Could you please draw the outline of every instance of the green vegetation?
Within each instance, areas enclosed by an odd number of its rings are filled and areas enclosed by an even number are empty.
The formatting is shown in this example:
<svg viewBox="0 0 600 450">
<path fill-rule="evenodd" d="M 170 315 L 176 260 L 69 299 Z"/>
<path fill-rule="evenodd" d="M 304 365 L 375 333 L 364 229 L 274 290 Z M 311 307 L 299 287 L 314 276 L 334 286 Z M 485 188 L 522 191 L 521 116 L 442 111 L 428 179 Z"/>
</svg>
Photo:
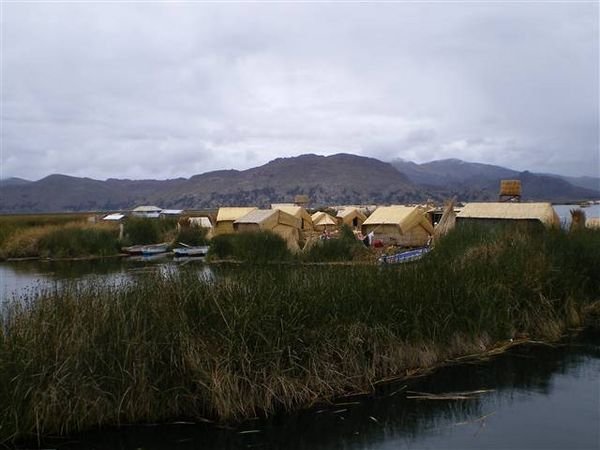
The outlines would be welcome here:
<svg viewBox="0 0 600 450">
<path fill-rule="evenodd" d="M 154 219 L 133 217 L 129 217 L 125 222 L 124 231 L 124 244 L 129 245 L 137 244 L 141 245 L 146 244 L 153 244 L 161 242 L 171 242 L 175 237 L 177 226 L 177 219 Z"/>
<path fill-rule="evenodd" d="M 30 228 L 51 225 L 64 225 L 68 223 L 81 222 L 85 222 L 86 214 L 76 213 L 72 214 L 50 214 L 10 215 L 0 215 L 0 248 L 8 238 L 16 232 Z"/>
<path fill-rule="evenodd" d="M 164 420 L 180 417 L 232 420 L 293 409 L 343 393 L 370 389 L 375 381 L 432 366 L 450 358 L 488 350 L 501 341 L 523 334 L 535 339 L 557 339 L 567 327 L 578 327 L 600 300 L 600 232 L 588 230 L 570 234 L 555 230 L 532 234 L 500 230 L 461 229 L 451 233 L 419 263 L 386 267 L 364 266 L 259 266 L 217 267 L 215 279 L 205 280 L 192 270 L 138 279 L 128 286 L 68 286 L 7 305 L 0 315 L 0 440 L 34 439 L 36 435 L 67 434 L 102 425 Z M 230 238 L 217 238 L 217 248 L 225 245 Z"/>
<path fill-rule="evenodd" d="M 194 227 L 181 227 L 175 239 L 175 243 L 183 243 L 188 245 L 195 246 L 208 245 L 209 241 L 206 236 L 208 230 L 204 228 Z"/>
<path fill-rule="evenodd" d="M 360 259 L 363 259 L 368 252 L 362 242 L 357 240 L 352 231 L 346 224 L 340 228 L 340 236 L 334 239 L 318 240 L 303 253 L 299 255 L 301 259 L 305 261 L 316 262 L 348 261 Z"/>
<path fill-rule="evenodd" d="M 67 257 L 75 257 L 95 255 L 102 256 L 118 254 L 118 228 L 111 224 L 88 224 L 84 222 L 75 222 L 62 225 L 47 225 L 24 228 L 14 232 L 0 247 L 0 257 L 8 258 L 31 257 L 35 256 L 60 258 Z"/>
<path fill-rule="evenodd" d="M 256 264 L 262 264 L 270 262 L 278 262 L 292 260 L 292 255 L 286 244 L 285 240 L 278 235 L 268 231 L 250 232 L 236 234 L 215 236 L 211 241 L 209 253 L 209 257 L 213 259 L 231 259 Z"/>
<path fill-rule="evenodd" d="M 118 247 L 117 243 L 118 235 L 118 230 L 111 226 L 98 226 L 80 227 L 66 226 L 54 230 L 42 236 L 39 242 L 41 256 L 47 256 L 51 255 L 56 258 L 73 257 L 85 255 L 109 256 L 118 253 Z"/>
<path fill-rule="evenodd" d="M 123 241 L 119 241 L 119 232 L 118 225 L 113 223 L 104 223 L 92 224 L 84 220 L 84 215 L 37 215 L 35 216 L 4 216 L 0 218 L 0 258 L 45 257 L 59 258 L 70 257 L 105 256 L 118 254 L 121 246 L 136 244 L 151 244 L 161 242 L 172 242 L 177 236 L 177 221 L 173 219 L 160 219 L 129 218 L 125 223 L 124 229 L 125 233 Z"/>
</svg>

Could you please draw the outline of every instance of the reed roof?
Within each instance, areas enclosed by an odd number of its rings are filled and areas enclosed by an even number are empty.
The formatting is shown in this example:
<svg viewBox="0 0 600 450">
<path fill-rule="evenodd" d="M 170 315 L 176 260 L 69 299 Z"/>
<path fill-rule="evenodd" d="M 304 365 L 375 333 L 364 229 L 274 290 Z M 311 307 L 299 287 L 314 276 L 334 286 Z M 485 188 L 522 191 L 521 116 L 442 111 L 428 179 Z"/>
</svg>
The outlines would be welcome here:
<svg viewBox="0 0 600 450">
<path fill-rule="evenodd" d="M 273 216 L 277 214 L 277 210 L 267 209 L 256 209 L 252 211 L 236 220 L 235 219 L 235 223 L 247 223 L 247 224 L 251 223 L 260 224 L 266 221 Z"/>
<path fill-rule="evenodd" d="M 226 221 L 234 221 L 259 208 L 255 207 L 223 207 L 219 209 L 217 216 L 217 222 Z"/>
<path fill-rule="evenodd" d="M 403 233 L 416 226 L 421 226 L 432 235 L 433 227 L 425 215 L 425 211 L 422 207 L 416 206 L 404 206 L 396 205 L 394 206 L 379 207 L 364 221 L 363 225 L 398 225 Z"/>
<path fill-rule="evenodd" d="M 272 204 L 270 208 L 280 210 L 295 217 L 299 219 L 304 219 L 308 223 L 311 228 L 312 226 L 312 220 L 311 216 L 304 207 L 293 204 L 287 203 L 282 203 L 278 204 Z"/>
<path fill-rule="evenodd" d="M 312 216 L 313 225 L 316 226 L 333 225 L 337 225 L 338 223 L 335 218 L 328 214 L 328 213 L 321 211 L 315 212 Z"/>
<path fill-rule="evenodd" d="M 350 218 L 358 217 L 359 219 L 363 221 L 367 218 L 365 214 L 359 209 L 355 207 L 348 207 L 341 209 L 337 212 L 336 216 L 342 219 L 342 220 Z"/>
<path fill-rule="evenodd" d="M 533 203 L 488 202 L 484 203 L 471 202 L 465 205 L 457 215 L 458 219 L 466 218 L 483 219 L 534 220 L 538 220 L 548 226 L 555 226 L 560 224 L 560 219 L 551 204 L 545 202 Z"/>
</svg>

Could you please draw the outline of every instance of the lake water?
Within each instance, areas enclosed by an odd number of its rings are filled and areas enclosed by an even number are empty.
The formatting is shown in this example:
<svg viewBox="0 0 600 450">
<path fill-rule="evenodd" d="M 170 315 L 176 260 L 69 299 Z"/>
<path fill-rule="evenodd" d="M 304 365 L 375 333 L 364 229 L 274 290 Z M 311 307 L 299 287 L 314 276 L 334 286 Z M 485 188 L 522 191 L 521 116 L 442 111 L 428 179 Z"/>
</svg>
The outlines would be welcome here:
<svg viewBox="0 0 600 450">
<path fill-rule="evenodd" d="M 554 205 L 554 208 L 559 216 L 564 227 L 569 225 L 571 219 L 570 210 L 580 208 L 576 205 Z M 587 207 L 581 208 L 585 213 L 587 218 L 600 217 L 600 205 L 591 205 Z"/>
</svg>

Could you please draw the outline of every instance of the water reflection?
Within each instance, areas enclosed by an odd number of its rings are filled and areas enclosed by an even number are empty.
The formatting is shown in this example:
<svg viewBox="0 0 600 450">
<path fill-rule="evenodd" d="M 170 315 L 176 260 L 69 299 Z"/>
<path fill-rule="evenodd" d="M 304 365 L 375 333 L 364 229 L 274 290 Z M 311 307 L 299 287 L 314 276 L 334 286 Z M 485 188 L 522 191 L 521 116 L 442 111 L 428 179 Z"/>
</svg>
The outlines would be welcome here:
<svg viewBox="0 0 600 450">
<path fill-rule="evenodd" d="M 289 416 L 280 415 L 270 420 L 256 419 L 229 430 L 205 424 L 183 424 L 134 426 L 87 433 L 69 442 L 52 442 L 52 446 L 71 449 L 198 449 L 268 448 L 305 449 L 489 448 L 537 449 L 556 448 L 597 448 L 599 440 L 598 427 L 600 419 L 598 375 L 600 371 L 600 337 L 596 335 L 554 348 L 542 346 L 523 347 L 489 361 L 444 368 L 431 375 L 405 383 L 392 384 L 379 389 L 376 395 L 341 399 L 332 404 Z M 478 390 L 483 388 L 493 390 L 473 400 L 419 400 L 407 398 L 409 391 L 440 393 Z"/>
<path fill-rule="evenodd" d="M 121 258 L 69 261 L 59 261 L 37 260 L 0 263 L 0 302 L 4 303 L 28 296 L 50 289 L 55 289 L 66 283 L 116 285 L 133 281 L 135 277 L 146 274 L 156 275 L 165 277 L 181 269 L 198 272 L 198 276 L 204 280 L 209 281 L 215 278 L 211 268 L 204 263 L 202 258 L 196 258 L 185 260 L 174 260 L 164 257 L 156 259 L 152 258 L 145 258 L 129 257 Z"/>
</svg>

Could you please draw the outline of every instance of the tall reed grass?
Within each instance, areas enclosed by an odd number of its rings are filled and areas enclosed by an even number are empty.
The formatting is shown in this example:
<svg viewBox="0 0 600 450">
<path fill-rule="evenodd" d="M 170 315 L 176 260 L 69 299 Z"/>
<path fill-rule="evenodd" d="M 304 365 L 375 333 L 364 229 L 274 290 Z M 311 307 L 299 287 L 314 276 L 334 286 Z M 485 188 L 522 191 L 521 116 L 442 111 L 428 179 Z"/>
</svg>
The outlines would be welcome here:
<svg viewBox="0 0 600 450">
<path fill-rule="evenodd" d="M 113 255 L 118 253 L 118 229 L 112 224 L 90 224 L 83 222 L 74 222 L 72 223 L 35 226 L 24 228 L 14 232 L 11 236 L 0 245 L 0 257 L 5 258 L 34 257 L 34 256 L 62 258 L 94 255 L 99 256 Z"/>
<path fill-rule="evenodd" d="M 67 213 L 65 214 L 35 214 L 13 215 L 0 215 L 0 247 L 14 233 L 30 228 L 51 225 L 64 225 L 68 223 L 84 222 L 87 214 L 75 213 Z"/>
<path fill-rule="evenodd" d="M 128 217 L 125 223 L 124 228 L 125 244 L 129 245 L 134 244 L 153 244 L 161 242 L 170 242 L 176 237 L 177 231 L 177 220 L 169 218 L 159 220 L 155 219 L 134 217 Z"/>
<path fill-rule="evenodd" d="M 209 257 L 213 259 L 232 259 L 253 264 L 263 264 L 271 262 L 279 262 L 291 260 L 293 256 L 288 247 L 285 240 L 281 236 L 269 231 L 261 231 L 259 232 L 246 232 L 234 234 L 216 236 L 211 241 L 209 253 Z"/>
<path fill-rule="evenodd" d="M 421 262 L 398 267 L 346 266 L 315 267 L 311 266 L 242 266 L 232 270 L 219 266 L 215 278 L 209 281 L 192 271 L 142 278 L 127 286 L 75 285 L 24 298 L 5 307 L 0 318 L 0 441 L 72 433 L 91 427 L 176 418 L 234 420 L 298 408 L 343 393 L 370 389 L 376 380 L 399 375 L 461 355 L 478 352 L 519 333 L 538 339 L 556 339 L 566 328 L 579 326 L 591 305 L 600 299 L 600 231 L 585 230 L 570 235 L 559 231 L 523 234 L 502 230 L 461 229 L 450 233 Z"/>
</svg>

